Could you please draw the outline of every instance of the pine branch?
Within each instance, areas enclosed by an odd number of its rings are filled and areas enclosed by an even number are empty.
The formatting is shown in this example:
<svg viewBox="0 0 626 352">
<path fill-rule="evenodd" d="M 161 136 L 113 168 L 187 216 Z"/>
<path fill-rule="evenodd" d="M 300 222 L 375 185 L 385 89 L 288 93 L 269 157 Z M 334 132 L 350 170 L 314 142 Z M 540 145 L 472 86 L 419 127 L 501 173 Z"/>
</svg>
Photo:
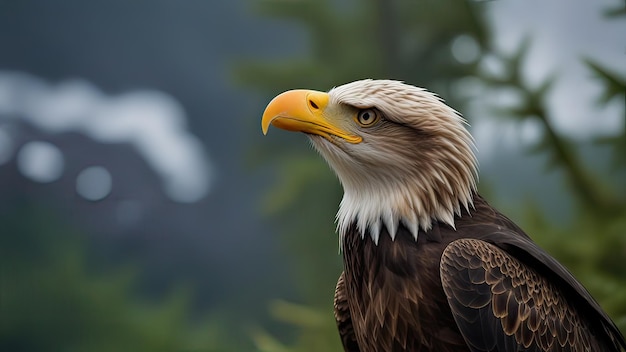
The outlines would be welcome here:
<svg viewBox="0 0 626 352">
<path fill-rule="evenodd" d="M 583 60 L 596 76 L 601 80 L 605 87 L 604 91 L 598 101 L 599 104 L 603 104 L 607 103 L 614 98 L 625 94 L 626 90 L 626 78 L 620 76 L 616 73 L 609 70 L 603 67 L 592 59 L 586 58 Z"/>
<path fill-rule="evenodd" d="M 578 198 L 592 211 L 602 214 L 612 214 L 616 207 L 617 201 L 604 194 L 590 176 L 590 171 L 586 168 L 570 143 L 555 129 L 547 107 L 546 97 L 556 78 L 555 74 L 548 78 L 538 88 L 530 88 L 523 78 L 522 66 L 531 41 L 527 38 L 522 43 L 516 53 L 510 56 L 495 53 L 497 57 L 505 64 L 505 74 L 498 76 L 485 74 L 483 78 L 489 83 L 499 88 L 505 87 L 517 89 L 521 97 L 521 102 L 516 106 L 508 107 L 509 113 L 519 120 L 530 119 L 536 119 L 541 122 L 545 132 L 541 140 L 531 148 L 535 151 L 540 151 L 548 153 L 550 166 L 560 166 L 564 172 Z"/>
<path fill-rule="evenodd" d="M 626 78 L 617 73 L 605 68 L 598 63 L 591 59 L 587 58 L 584 61 L 590 69 L 604 85 L 604 90 L 598 100 L 598 105 L 603 105 L 608 103 L 614 99 L 626 99 Z M 612 165 L 613 171 L 626 166 L 626 110 L 622 118 L 624 122 L 622 131 L 612 136 L 606 136 L 594 139 L 596 143 L 608 145 L 612 148 L 613 156 Z"/>
</svg>

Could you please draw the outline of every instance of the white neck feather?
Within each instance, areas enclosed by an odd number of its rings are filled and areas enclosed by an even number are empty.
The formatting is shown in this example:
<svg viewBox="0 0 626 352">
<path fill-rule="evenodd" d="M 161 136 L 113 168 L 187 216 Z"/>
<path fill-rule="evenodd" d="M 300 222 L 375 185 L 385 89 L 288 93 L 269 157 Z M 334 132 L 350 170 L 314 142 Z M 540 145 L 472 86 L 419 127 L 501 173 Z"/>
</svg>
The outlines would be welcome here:
<svg viewBox="0 0 626 352">
<path fill-rule="evenodd" d="M 420 228 L 427 230 L 431 228 L 432 222 L 431 217 L 417 211 L 406 211 L 409 207 L 421 208 L 419 199 L 412 199 L 410 192 L 400 184 L 400 188 L 393 186 L 374 189 L 370 188 L 365 192 L 345 191 L 337 216 L 337 229 L 340 236 L 340 243 L 343 243 L 343 238 L 351 226 L 355 224 L 363 239 L 367 233 L 377 244 L 383 225 L 386 229 L 393 240 L 401 223 L 412 233 L 416 240 Z M 454 222 L 452 214 L 444 210 L 441 215 L 452 227 Z"/>
<path fill-rule="evenodd" d="M 387 182 L 380 182 L 374 186 L 356 187 L 348 182 L 343 182 L 344 190 L 344 195 L 337 214 L 337 230 L 340 236 L 340 246 L 342 246 L 344 238 L 351 226 L 355 225 L 363 239 L 368 234 L 377 245 L 383 226 L 394 240 L 398 229 L 402 225 L 408 229 L 416 241 L 420 230 L 427 231 L 431 229 L 433 222 L 440 221 L 454 228 L 454 221 L 455 215 L 460 215 L 462 207 L 468 210 L 472 203 L 473 186 L 462 190 L 457 199 L 434 199 L 430 197 L 420 197 L 427 192 L 428 185 L 420 184 L 421 180 L 415 180 L 415 183 L 394 183 L 387 179 Z"/>
</svg>

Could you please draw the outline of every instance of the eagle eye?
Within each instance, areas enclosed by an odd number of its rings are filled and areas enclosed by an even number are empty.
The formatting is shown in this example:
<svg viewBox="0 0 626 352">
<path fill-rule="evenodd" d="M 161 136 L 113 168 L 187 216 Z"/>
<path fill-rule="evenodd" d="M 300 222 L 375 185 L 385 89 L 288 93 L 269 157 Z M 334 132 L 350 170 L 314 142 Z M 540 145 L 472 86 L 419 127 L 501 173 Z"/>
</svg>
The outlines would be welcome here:
<svg viewBox="0 0 626 352">
<path fill-rule="evenodd" d="M 374 109 L 370 108 L 368 109 L 364 109 L 359 111 L 357 115 L 356 120 L 361 126 L 366 127 L 372 126 L 374 124 L 379 121 L 380 117 L 379 112 Z"/>
</svg>

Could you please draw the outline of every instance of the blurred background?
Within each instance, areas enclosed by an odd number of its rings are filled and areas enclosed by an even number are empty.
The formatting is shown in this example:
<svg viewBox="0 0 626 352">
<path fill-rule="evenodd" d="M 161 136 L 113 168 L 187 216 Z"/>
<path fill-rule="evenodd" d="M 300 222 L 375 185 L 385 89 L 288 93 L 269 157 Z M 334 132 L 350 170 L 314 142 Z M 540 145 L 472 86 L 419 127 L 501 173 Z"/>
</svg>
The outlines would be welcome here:
<svg viewBox="0 0 626 352">
<path fill-rule="evenodd" d="M 577 276 L 625 332 L 626 328 L 626 136 L 625 117 L 626 53 L 626 9 L 624 1 L 456 0 L 378 0 L 82 1 L 0 0 L 0 349 L 4 351 L 341 351 L 332 313 L 332 297 L 341 266 L 333 220 L 341 195 L 340 184 L 303 136 L 272 129 L 268 137 L 261 137 L 260 118 L 266 103 L 279 92 L 294 88 L 327 89 L 360 78 L 393 78 L 434 91 L 467 117 L 478 145 L 481 170 L 480 191 Z"/>
</svg>

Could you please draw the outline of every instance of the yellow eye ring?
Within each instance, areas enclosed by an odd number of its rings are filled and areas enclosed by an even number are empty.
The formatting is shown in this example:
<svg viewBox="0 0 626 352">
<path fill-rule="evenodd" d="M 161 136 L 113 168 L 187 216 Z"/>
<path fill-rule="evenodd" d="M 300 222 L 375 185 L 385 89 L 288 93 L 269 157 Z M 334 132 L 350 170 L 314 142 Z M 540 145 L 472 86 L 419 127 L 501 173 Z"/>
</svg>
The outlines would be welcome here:
<svg viewBox="0 0 626 352">
<path fill-rule="evenodd" d="M 369 127 L 373 125 L 380 120 L 380 116 L 379 112 L 375 109 L 371 108 L 367 109 L 364 109 L 359 111 L 355 119 L 357 123 L 363 127 Z"/>
</svg>

